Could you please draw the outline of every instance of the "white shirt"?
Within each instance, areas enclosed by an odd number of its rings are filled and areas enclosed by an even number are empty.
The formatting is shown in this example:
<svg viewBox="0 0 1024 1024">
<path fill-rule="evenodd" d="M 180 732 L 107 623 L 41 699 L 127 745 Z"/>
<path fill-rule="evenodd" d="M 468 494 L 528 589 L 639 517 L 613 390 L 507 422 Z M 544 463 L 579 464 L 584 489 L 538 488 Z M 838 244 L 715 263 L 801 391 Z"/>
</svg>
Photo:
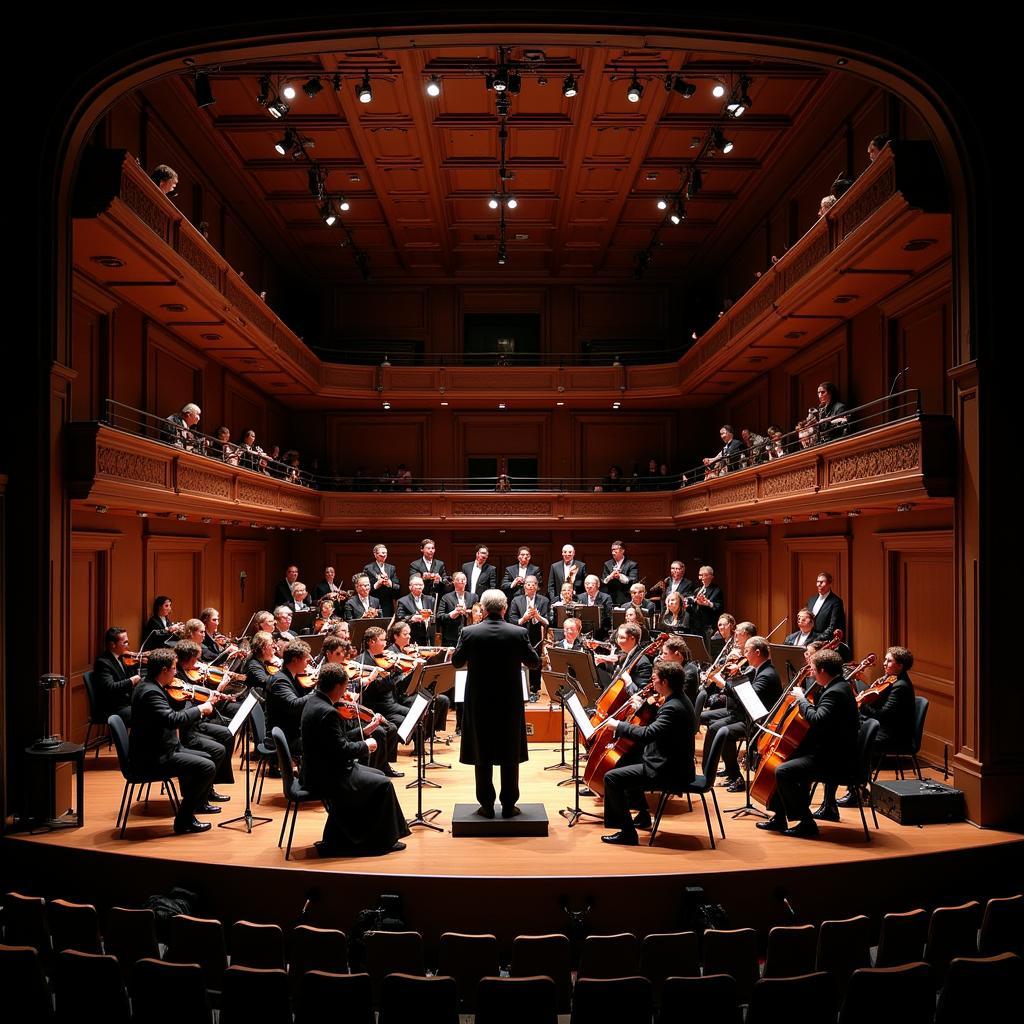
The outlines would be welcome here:
<svg viewBox="0 0 1024 1024">
<path fill-rule="evenodd" d="M 814 603 L 812 608 L 810 609 L 815 616 L 818 613 L 827 598 L 828 594 L 824 595 L 819 595 Z"/>
<path fill-rule="evenodd" d="M 482 573 L 482 568 L 478 565 L 474 564 L 471 574 L 469 586 L 469 590 L 474 593 L 478 593 L 477 584 Z"/>
</svg>

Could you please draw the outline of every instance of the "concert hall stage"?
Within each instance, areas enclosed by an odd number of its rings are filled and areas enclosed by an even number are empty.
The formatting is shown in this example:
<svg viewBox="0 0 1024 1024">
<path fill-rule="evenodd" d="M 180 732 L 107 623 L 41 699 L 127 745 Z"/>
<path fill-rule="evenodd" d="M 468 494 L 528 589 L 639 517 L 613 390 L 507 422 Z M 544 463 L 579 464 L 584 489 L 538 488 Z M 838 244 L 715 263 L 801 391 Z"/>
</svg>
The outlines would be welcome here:
<svg viewBox="0 0 1024 1024">
<path fill-rule="evenodd" d="M 586 817 L 572 829 L 558 811 L 573 804 L 573 787 L 556 785 L 570 773 L 543 769 L 559 760 L 558 747 L 531 743 L 529 762 L 522 766 L 522 801 L 545 804 L 551 826 L 547 838 L 453 838 L 450 832 L 453 805 L 473 801 L 473 769 L 458 764 L 458 738 L 434 755 L 453 766 L 427 773 L 444 788 L 424 790 L 424 809 L 439 808 L 440 833 L 416 827 L 405 851 L 379 858 L 319 859 L 312 844 L 322 833 L 326 812 L 313 803 L 300 810 L 290 862 L 276 846 L 285 805 L 279 781 L 268 779 L 259 812 L 275 819 L 249 833 L 215 827 L 207 834 L 176 837 L 164 798 L 134 805 L 125 839 L 118 839 L 113 827 L 123 783 L 111 753 L 90 759 L 85 782 L 85 827 L 32 836 L 20 834 L 2 840 L 4 885 L 28 892 L 107 905 L 132 905 L 177 885 L 203 893 L 202 912 L 229 920 L 244 918 L 293 924 L 308 897 L 313 896 L 306 922 L 350 928 L 358 910 L 376 906 L 380 893 L 400 893 L 407 924 L 434 938 L 442 931 L 493 932 L 506 938 L 525 932 L 565 931 L 569 922 L 565 909 L 592 908 L 584 923 L 591 932 L 648 932 L 680 929 L 685 886 L 703 887 L 703 901 L 723 904 L 733 924 L 766 927 L 792 921 L 785 900 L 799 921 L 901 910 L 1024 890 L 1024 839 L 1019 834 L 979 829 L 967 823 L 905 828 L 883 817 L 866 844 L 857 810 L 844 810 L 841 824 L 823 824 L 817 841 L 797 840 L 755 830 L 753 818 L 732 819 L 730 812 L 744 801 L 718 788 L 727 837 L 711 850 L 699 798 L 688 812 L 685 799 L 670 801 L 655 847 L 609 847 L 599 841 L 606 830 L 600 820 Z M 415 761 L 403 753 L 397 766 L 407 774 L 395 784 L 408 817 L 416 811 L 416 791 L 404 787 L 414 777 Z M 223 787 L 233 798 L 211 822 L 242 813 L 243 785 Z M 582 798 L 583 809 L 601 811 L 594 798 Z"/>
</svg>

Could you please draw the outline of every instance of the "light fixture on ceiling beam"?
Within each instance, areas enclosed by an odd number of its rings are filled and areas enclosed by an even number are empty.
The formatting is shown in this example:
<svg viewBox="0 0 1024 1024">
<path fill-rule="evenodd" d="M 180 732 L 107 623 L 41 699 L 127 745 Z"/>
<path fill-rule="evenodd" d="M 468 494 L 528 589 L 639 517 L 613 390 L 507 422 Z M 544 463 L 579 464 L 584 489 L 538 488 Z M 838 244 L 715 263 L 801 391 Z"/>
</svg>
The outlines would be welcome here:
<svg viewBox="0 0 1024 1024">
<path fill-rule="evenodd" d="M 441 93 L 441 79 L 437 74 L 431 75 L 426 84 L 426 93 L 432 97 L 438 97 Z"/>
<path fill-rule="evenodd" d="M 657 208 L 662 211 L 668 210 L 669 202 L 669 197 L 661 196 L 657 201 Z"/>
<path fill-rule="evenodd" d="M 280 155 L 285 156 L 295 147 L 296 143 L 295 133 L 290 128 L 286 128 L 283 137 L 276 142 L 274 146 L 275 151 Z"/>
<path fill-rule="evenodd" d="M 497 210 L 501 204 L 501 197 L 497 194 L 495 194 L 490 197 L 488 201 L 488 205 L 491 210 Z"/>
<path fill-rule="evenodd" d="M 277 98 L 266 106 L 270 116 L 276 119 L 282 119 L 288 114 L 290 107 L 282 98 Z"/>
<path fill-rule="evenodd" d="M 734 147 L 732 140 L 726 138 L 720 129 L 716 128 L 711 131 L 711 143 L 714 148 L 724 154 L 730 153 Z"/>
<path fill-rule="evenodd" d="M 289 82 L 284 84 L 281 90 L 281 94 L 286 100 L 291 101 L 295 99 L 297 94 L 295 87 L 292 83 Z"/>
<path fill-rule="evenodd" d="M 363 78 L 357 87 L 356 92 L 359 103 L 368 104 L 372 101 L 372 89 L 368 70 L 365 70 Z"/>
<path fill-rule="evenodd" d="M 270 76 L 264 75 L 259 78 L 257 98 L 256 96 L 257 104 L 264 107 L 268 106 L 271 87 Z"/>
<path fill-rule="evenodd" d="M 505 197 L 505 204 L 508 209 L 513 210 L 518 207 L 518 200 L 514 194 L 510 194 Z"/>
<path fill-rule="evenodd" d="M 676 74 L 668 73 L 665 77 L 664 84 L 666 91 L 675 92 L 685 99 L 691 99 L 696 91 L 696 85 L 685 80 L 681 74 Z"/>
<path fill-rule="evenodd" d="M 318 76 L 313 76 L 302 87 L 304 94 L 310 99 L 314 99 L 323 90 L 323 84 Z"/>
<path fill-rule="evenodd" d="M 507 264 L 507 251 L 504 245 L 500 245 L 497 254 L 497 264 L 503 266 Z"/>
<path fill-rule="evenodd" d="M 720 81 L 716 81 L 712 89 L 712 94 L 714 98 L 719 99 L 723 98 L 726 93 L 726 86 Z"/>
<path fill-rule="evenodd" d="M 216 102 L 210 82 L 208 73 L 205 71 L 197 71 L 195 75 L 195 98 L 197 107 L 202 108 L 212 105 Z"/>
<path fill-rule="evenodd" d="M 703 186 L 703 176 L 701 170 L 695 166 L 691 170 L 689 180 L 687 184 L 686 195 L 688 199 L 691 199 L 699 193 Z"/>
<path fill-rule="evenodd" d="M 670 215 L 670 220 L 674 225 L 678 225 L 685 219 L 686 215 L 685 206 L 681 198 L 677 197 L 675 201 L 675 205 Z"/>
<path fill-rule="evenodd" d="M 644 88 L 637 76 L 636 70 L 634 69 L 632 78 L 627 90 L 627 99 L 633 103 L 639 103 L 643 94 Z"/>
<path fill-rule="evenodd" d="M 344 195 L 339 195 L 337 201 L 339 209 L 343 212 L 347 212 L 351 209 L 351 204 Z"/>
<path fill-rule="evenodd" d="M 337 219 L 337 214 L 332 203 L 329 199 L 320 206 L 320 215 L 327 226 L 333 226 Z"/>
<path fill-rule="evenodd" d="M 748 92 L 751 80 L 748 76 L 744 75 L 740 77 L 736 90 L 726 107 L 728 112 L 732 117 L 737 118 L 741 117 L 752 105 Z"/>
<path fill-rule="evenodd" d="M 563 84 L 562 90 L 564 98 L 571 98 L 576 96 L 578 92 L 578 81 L 575 75 L 570 74 L 565 77 Z"/>
</svg>

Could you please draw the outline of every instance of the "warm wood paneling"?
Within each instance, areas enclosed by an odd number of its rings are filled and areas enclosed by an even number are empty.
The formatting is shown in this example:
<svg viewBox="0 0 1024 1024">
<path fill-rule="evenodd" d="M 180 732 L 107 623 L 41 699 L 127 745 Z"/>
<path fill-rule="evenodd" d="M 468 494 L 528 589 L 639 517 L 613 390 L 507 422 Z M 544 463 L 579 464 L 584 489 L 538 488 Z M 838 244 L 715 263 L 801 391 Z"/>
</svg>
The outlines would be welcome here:
<svg viewBox="0 0 1024 1024">
<path fill-rule="evenodd" d="M 234 635 L 239 635 L 254 613 L 264 607 L 264 602 L 278 580 L 268 581 L 266 542 L 260 541 L 226 540 L 221 546 L 222 566 L 222 597 L 220 606 L 222 631 Z M 315 580 L 305 581 L 310 592 L 320 577 Z"/>
<path fill-rule="evenodd" d="M 64 707 L 67 711 L 69 724 L 67 738 L 74 742 L 83 742 L 89 710 L 83 680 L 84 672 L 91 669 L 95 656 L 103 650 L 103 635 L 108 626 L 125 624 L 110 622 L 112 563 L 115 535 L 79 533 L 72 537 L 70 600 L 72 610 L 70 642 L 70 673 Z M 136 644 L 139 638 L 130 633 L 130 637 Z"/>
<path fill-rule="evenodd" d="M 618 465 L 626 478 L 630 476 L 636 463 L 641 473 L 645 471 L 649 459 L 653 458 L 660 462 L 669 460 L 674 443 L 672 419 L 663 415 L 624 414 L 620 415 L 591 416 L 581 415 L 573 417 L 575 430 L 578 436 L 577 459 L 572 468 L 574 475 L 599 478 L 606 477 L 610 465 Z"/>
<path fill-rule="evenodd" d="M 203 406 L 203 358 L 164 329 L 150 321 L 146 321 L 144 345 L 146 410 L 164 416 L 180 410 L 186 403 L 193 402 Z M 202 420 L 198 429 L 208 430 L 211 425 Z"/>
<path fill-rule="evenodd" d="M 145 555 L 145 589 L 147 602 L 151 603 L 157 594 L 168 594 L 174 602 L 177 615 L 197 613 L 204 605 L 204 562 L 209 542 L 207 538 L 199 536 L 191 537 L 146 535 L 143 543 Z"/>
<path fill-rule="evenodd" d="M 770 585 L 770 565 L 768 540 L 733 541 L 727 548 L 724 575 L 716 580 L 722 586 L 721 579 L 728 580 L 729 600 L 728 609 L 739 621 L 748 620 L 754 623 L 761 635 L 767 635 L 775 623 L 769 623 Z M 772 639 L 777 642 L 790 630 L 783 626 Z"/>
</svg>

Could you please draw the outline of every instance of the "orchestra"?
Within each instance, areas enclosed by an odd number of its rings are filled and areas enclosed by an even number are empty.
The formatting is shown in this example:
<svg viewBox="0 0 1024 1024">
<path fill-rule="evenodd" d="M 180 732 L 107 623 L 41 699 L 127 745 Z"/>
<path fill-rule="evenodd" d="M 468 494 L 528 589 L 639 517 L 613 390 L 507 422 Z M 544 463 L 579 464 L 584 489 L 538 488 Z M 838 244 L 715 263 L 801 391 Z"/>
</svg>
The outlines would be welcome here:
<svg viewBox="0 0 1024 1024">
<path fill-rule="evenodd" d="M 502 619 L 518 627 L 541 658 L 551 645 L 592 657 L 603 691 L 591 711 L 601 739 L 589 752 L 584 794 L 604 797 L 604 823 L 616 831 L 601 838 L 612 845 L 637 845 L 637 830 L 651 826 L 644 792 L 691 781 L 696 771 L 694 744 L 723 732 L 721 786 L 734 793 L 746 789 L 741 773 L 744 757 L 754 773 L 749 796 L 773 812 L 758 828 L 800 838 L 818 835 L 818 822 L 838 821 L 840 808 L 857 805 L 857 793 L 836 800 L 836 780 L 850 777 L 859 720 L 878 719 L 877 751 L 910 750 L 914 729 L 913 653 L 901 646 L 888 648 L 879 680 L 862 684 L 844 674 L 846 610 L 828 571 L 817 573 L 815 594 L 796 612 L 785 645 L 803 647 L 807 668 L 785 687 L 772 663 L 772 646 L 751 621 L 735 622 L 710 565 L 700 566 L 698 587 L 685 578 L 685 564 L 677 559 L 649 591 L 621 541 L 615 541 L 601 575 L 587 574 L 570 543 L 548 573 L 558 600 L 544 596 L 529 547 L 518 548 L 516 563 L 505 568 L 501 591 L 485 545 L 477 546 L 474 560 L 449 577 L 432 540 L 426 539 L 401 597 L 384 544 L 374 546 L 375 561 L 353 576 L 352 596 L 337 586 L 332 565 L 315 591 L 317 617 L 293 628 L 295 612 L 308 607 L 298 565 L 289 565 L 274 594 L 283 601 L 253 614 L 242 637 L 222 633 L 219 609 L 206 606 L 196 617 L 175 622 L 173 595 L 156 595 L 139 650 L 133 652 L 127 630 L 110 626 L 93 668 L 93 699 L 98 713 L 122 715 L 141 761 L 179 770 L 184 800 L 173 825 L 177 835 L 205 831 L 224 796 L 213 787 L 233 784 L 230 753 L 235 741 L 225 724 L 247 691 L 264 701 L 268 732 L 275 724 L 285 733 L 299 771 L 306 773 L 304 737 L 329 733 L 342 774 L 362 765 L 382 779 L 398 778 L 398 729 L 412 703 L 407 689 L 425 660 L 450 659 L 464 632 L 488 618 L 467 578 L 508 599 Z M 749 682 L 770 716 L 753 724 L 733 692 L 739 682 Z M 430 723 L 436 735 L 447 729 L 449 698 L 435 696 Z M 344 832 L 347 796 L 330 806 L 329 832 Z M 685 635 L 706 641 L 714 662 L 693 662 Z M 359 650 L 350 645 L 350 622 L 365 617 L 382 622 L 363 631 Z M 538 664 L 527 658 L 529 701 L 537 701 L 542 683 Z M 614 598 L 627 595 L 618 607 L 625 620 L 605 643 Z M 823 804 L 812 814 L 807 800 L 813 782 L 823 782 Z M 301 634 L 325 636 L 321 653 L 315 661 Z M 359 843 L 332 839 L 322 849 L 345 852 Z M 391 850 L 404 832 L 388 825 L 383 841 Z M 596 621 L 575 617 L 581 607 L 600 607 Z M 555 607 L 566 609 L 561 629 L 555 631 Z M 462 735 L 462 704 L 457 706 L 456 735 Z M 338 730 L 327 710 L 341 706 Z M 660 632 L 651 642 L 646 627 L 657 623 Z M 322 685 L 322 668 L 339 670 Z M 606 763 L 606 749 L 618 752 Z M 743 739 L 751 749 L 741 757 Z"/>
</svg>

